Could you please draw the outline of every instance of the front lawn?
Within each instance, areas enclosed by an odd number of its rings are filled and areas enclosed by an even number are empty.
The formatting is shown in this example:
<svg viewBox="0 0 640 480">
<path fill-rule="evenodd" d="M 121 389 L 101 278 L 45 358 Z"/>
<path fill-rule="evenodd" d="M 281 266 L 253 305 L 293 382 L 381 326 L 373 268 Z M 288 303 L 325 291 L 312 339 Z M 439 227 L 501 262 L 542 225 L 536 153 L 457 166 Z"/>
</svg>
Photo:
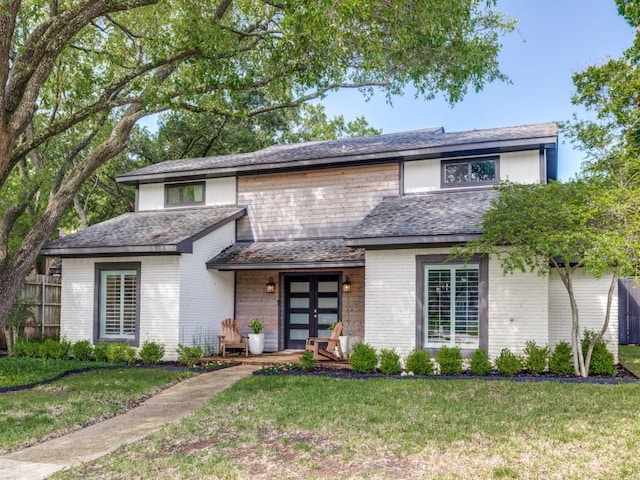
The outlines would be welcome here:
<svg viewBox="0 0 640 480">
<path fill-rule="evenodd" d="M 109 370 L 95 371 L 67 376 L 54 382 L 27 390 L 0 394 L 0 453 L 19 447 L 37 440 L 57 435 L 123 412 L 158 389 L 193 375 L 191 372 L 149 369 L 121 368 Z M 1 359 L 1 365 L 8 359 Z M 31 379 L 36 376 L 24 375 Z M 45 368 L 46 372 L 54 368 Z"/>
<path fill-rule="evenodd" d="M 256 376 L 243 380 L 214 399 L 194 415 L 112 455 L 54 477 L 86 479 L 129 478 L 219 478 L 230 479 L 259 478 L 417 478 L 433 479 L 554 478 L 636 478 L 640 467 L 638 452 L 640 445 L 640 384 L 607 385 L 542 382 L 531 383 L 506 381 L 426 379 L 393 380 L 389 379 L 353 380 L 288 376 Z"/>
<path fill-rule="evenodd" d="M 97 369 L 111 367 L 114 365 L 104 362 L 83 362 L 72 360 L 59 360 L 36 358 L 12 357 L 0 358 L 0 390 L 5 388 L 12 387 L 35 384 L 47 381 L 69 372 L 85 369 Z"/>
</svg>

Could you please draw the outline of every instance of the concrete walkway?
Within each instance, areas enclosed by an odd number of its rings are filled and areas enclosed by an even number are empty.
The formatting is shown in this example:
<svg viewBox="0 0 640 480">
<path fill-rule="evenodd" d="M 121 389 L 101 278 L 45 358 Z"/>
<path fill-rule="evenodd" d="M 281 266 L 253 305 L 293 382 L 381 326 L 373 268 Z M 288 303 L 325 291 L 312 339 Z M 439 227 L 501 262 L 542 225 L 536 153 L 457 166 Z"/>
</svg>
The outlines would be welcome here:
<svg viewBox="0 0 640 480">
<path fill-rule="evenodd" d="M 201 406 L 210 398 L 228 388 L 240 379 L 251 375 L 258 367 L 250 365 L 241 365 L 196 376 L 173 386 L 146 401 L 139 406 L 121 415 L 68 434 L 0 457 L 0 480 L 34 480 L 43 479 L 57 471 L 102 457 L 122 446 L 136 441 L 158 430 L 166 424 L 176 422 L 192 413 L 195 409 Z"/>
</svg>

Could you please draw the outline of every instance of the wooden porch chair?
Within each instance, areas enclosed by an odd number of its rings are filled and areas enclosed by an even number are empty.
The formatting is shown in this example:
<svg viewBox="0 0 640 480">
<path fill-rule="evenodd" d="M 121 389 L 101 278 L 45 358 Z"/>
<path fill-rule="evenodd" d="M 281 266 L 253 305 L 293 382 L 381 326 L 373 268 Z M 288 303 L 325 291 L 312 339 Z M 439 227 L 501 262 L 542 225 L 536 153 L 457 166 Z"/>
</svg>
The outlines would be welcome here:
<svg viewBox="0 0 640 480">
<path fill-rule="evenodd" d="M 218 354 L 225 358 L 228 348 L 237 349 L 244 349 L 244 356 L 248 356 L 248 336 L 244 335 L 240 335 L 238 322 L 236 319 L 228 318 L 221 323 L 221 333 L 218 337 Z"/>
<path fill-rule="evenodd" d="M 319 360 L 331 360 L 338 361 L 342 360 L 343 354 L 339 340 L 339 336 L 341 335 L 343 326 L 342 322 L 337 322 L 333 330 L 330 338 L 311 337 L 307 338 L 305 349 L 313 352 L 314 359 Z M 338 356 L 334 352 L 337 347 L 338 351 Z"/>
</svg>

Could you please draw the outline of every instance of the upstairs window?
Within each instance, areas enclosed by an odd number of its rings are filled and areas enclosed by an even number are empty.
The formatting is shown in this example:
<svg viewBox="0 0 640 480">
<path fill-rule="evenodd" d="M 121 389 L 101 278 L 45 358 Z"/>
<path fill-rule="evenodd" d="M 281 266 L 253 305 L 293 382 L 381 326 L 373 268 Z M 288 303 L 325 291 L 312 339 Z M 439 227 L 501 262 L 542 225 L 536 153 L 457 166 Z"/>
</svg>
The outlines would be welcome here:
<svg viewBox="0 0 640 480">
<path fill-rule="evenodd" d="M 204 204 L 205 198 L 205 182 L 196 182 L 192 183 L 171 184 L 165 186 L 165 207 L 170 207 L 196 205 Z"/>
<path fill-rule="evenodd" d="M 499 179 L 498 167 L 499 167 L 498 157 L 484 157 L 469 159 L 442 161 L 442 188 L 465 186 L 485 185 L 489 185 L 497 183 Z"/>
</svg>

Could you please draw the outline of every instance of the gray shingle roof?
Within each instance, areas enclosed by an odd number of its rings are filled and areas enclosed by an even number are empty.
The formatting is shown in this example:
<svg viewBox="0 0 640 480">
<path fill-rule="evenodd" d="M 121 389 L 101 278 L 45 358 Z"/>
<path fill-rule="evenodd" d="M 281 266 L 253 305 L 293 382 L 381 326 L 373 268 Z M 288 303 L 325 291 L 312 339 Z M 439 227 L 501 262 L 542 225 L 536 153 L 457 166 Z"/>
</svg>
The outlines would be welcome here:
<svg viewBox="0 0 640 480">
<path fill-rule="evenodd" d="M 250 269 L 303 268 L 334 267 L 349 267 L 364 266 L 364 249 L 345 246 L 343 239 L 324 239 L 322 240 L 300 240 L 269 242 L 238 242 L 207 262 L 207 267 L 211 269 L 229 270 Z"/>
<path fill-rule="evenodd" d="M 193 242 L 229 222 L 245 214 L 245 208 L 233 205 L 198 208 L 194 209 L 182 209 L 128 213 L 90 227 L 86 229 L 50 242 L 41 250 L 48 255 L 73 256 L 119 253 L 186 253 L 191 252 Z"/>
<path fill-rule="evenodd" d="M 348 245 L 359 246 L 390 245 L 421 243 L 443 243 L 463 240 L 481 233 L 480 224 L 481 215 L 488 209 L 492 201 L 497 195 L 497 191 L 490 189 L 481 190 L 434 193 L 401 197 L 386 198 L 371 211 L 361 222 L 348 232 L 345 238 Z"/>
<path fill-rule="evenodd" d="M 368 137 L 272 146 L 255 152 L 220 156 L 175 160 L 167 161 L 121 175 L 118 180 L 124 183 L 136 183 L 140 181 L 160 180 L 187 176 L 230 175 L 240 172 L 246 172 L 347 162 L 387 159 L 396 159 L 408 156 L 449 151 L 485 147 L 502 148 L 511 143 L 513 146 L 552 143 L 557 136 L 557 126 L 554 122 L 521 126 L 447 133 L 441 128 L 433 128 Z"/>
</svg>

